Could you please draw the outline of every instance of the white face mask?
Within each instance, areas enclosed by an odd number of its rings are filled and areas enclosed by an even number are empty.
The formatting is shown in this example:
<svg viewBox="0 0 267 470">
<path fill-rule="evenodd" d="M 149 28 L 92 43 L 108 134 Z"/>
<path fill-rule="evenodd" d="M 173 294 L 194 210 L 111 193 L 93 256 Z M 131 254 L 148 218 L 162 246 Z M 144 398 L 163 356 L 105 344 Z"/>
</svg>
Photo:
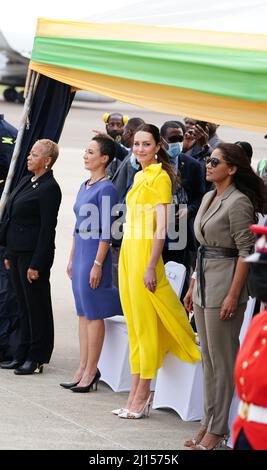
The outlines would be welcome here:
<svg viewBox="0 0 267 470">
<path fill-rule="evenodd" d="M 139 170 L 140 170 L 140 165 L 137 160 L 134 154 L 135 153 L 132 153 L 130 159 L 131 164 L 134 169 Z"/>
<path fill-rule="evenodd" d="M 174 164 L 176 163 L 177 158 L 180 154 L 182 151 L 183 147 L 183 143 L 181 142 L 177 142 L 173 143 L 169 143 L 168 146 L 169 146 L 167 152 L 169 156 L 170 160 L 171 163 Z"/>
</svg>

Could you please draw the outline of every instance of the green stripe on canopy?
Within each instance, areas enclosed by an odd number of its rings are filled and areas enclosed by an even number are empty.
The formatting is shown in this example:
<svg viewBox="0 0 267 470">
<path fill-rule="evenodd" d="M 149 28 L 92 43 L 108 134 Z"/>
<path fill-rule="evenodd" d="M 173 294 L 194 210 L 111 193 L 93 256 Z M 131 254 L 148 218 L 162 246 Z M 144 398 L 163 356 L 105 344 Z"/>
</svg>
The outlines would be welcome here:
<svg viewBox="0 0 267 470">
<path fill-rule="evenodd" d="M 32 56 L 32 61 L 60 66 L 94 73 L 164 85 L 184 88 L 226 97 L 238 98 L 253 101 L 267 102 L 267 82 L 266 78 L 267 66 L 267 52 L 246 50 L 231 48 L 164 43 L 149 43 L 126 41 L 44 37 L 36 36 Z"/>
</svg>

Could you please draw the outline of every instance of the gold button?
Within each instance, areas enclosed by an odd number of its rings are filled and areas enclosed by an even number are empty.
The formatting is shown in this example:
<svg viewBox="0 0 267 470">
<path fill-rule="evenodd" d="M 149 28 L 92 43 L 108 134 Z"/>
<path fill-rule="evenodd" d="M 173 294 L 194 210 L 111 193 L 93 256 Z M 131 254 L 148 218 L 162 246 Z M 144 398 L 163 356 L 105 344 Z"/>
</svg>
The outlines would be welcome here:
<svg viewBox="0 0 267 470">
<path fill-rule="evenodd" d="M 242 364 L 242 368 L 245 369 L 248 367 L 248 361 L 244 361 Z"/>
<path fill-rule="evenodd" d="M 244 385 L 245 380 L 244 377 L 240 377 L 239 380 L 240 384 L 243 385 Z"/>
<path fill-rule="evenodd" d="M 267 331 L 267 326 L 266 324 L 263 328 L 264 331 Z"/>
<path fill-rule="evenodd" d="M 244 392 L 242 395 L 242 399 L 245 400 L 246 398 L 246 394 Z"/>
<path fill-rule="evenodd" d="M 261 352 L 257 350 L 253 353 L 254 357 L 258 357 L 260 353 Z"/>
<path fill-rule="evenodd" d="M 267 342 L 266 338 L 263 338 L 261 342 L 264 346 Z"/>
</svg>

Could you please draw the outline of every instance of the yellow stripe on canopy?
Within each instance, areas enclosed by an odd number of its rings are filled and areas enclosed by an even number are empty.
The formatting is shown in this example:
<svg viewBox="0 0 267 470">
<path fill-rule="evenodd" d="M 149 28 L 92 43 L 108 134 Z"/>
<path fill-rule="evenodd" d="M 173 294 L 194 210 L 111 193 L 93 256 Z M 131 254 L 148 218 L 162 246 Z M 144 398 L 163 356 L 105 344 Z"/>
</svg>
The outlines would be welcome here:
<svg viewBox="0 0 267 470">
<path fill-rule="evenodd" d="M 84 72 L 72 69 L 31 62 L 29 67 L 33 70 L 61 82 L 68 84 L 77 89 L 85 90 L 99 94 L 108 96 L 120 101 L 126 102 L 131 104 L 158 112 L 187 116 L 197 119 L 223 124 L 234 127 L 266 133 L 266 125 L 267 103 L 258 103 L 237 99 L 225 98 L 218 96 L 202 93 L 181 88 L 171 87 L 124 79 L 99 74 Z"/>
<path fill-rule="evenodd" d="M 170 27 L 147 26 L 134 24 L 112 24 L 90 23 L 63 21 L 40 18 L 37 25 L 36 36 L 88 39 L 149 42 L 156 43 L 168 43 L 189 44 L 217 46 L 238 49 L 255 50 L 262 51 L 267 50 L 267 35 L 238 33 L 219 32 L 172 28 Z"/>
</svg>

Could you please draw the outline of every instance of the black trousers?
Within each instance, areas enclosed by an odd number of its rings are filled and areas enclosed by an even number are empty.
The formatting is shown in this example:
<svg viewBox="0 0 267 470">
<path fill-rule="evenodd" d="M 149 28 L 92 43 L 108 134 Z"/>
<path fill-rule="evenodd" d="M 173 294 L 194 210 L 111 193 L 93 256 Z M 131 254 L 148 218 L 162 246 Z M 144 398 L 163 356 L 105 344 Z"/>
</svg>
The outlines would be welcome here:
<svg viewBox="0 0 267 470">
<path fill-rule="evenodd" d="M 31 252 L 15 253 L 13 252 L 10 257 L 11 265 L 11 280 L 14 287 L 19 309 L 20 321 L 20 337 L 18 346 L 14 357 L 22 363 L 27 359 L 42 363 L 48 363 L 52 354 L 54 343 L 54 329 L 49 276 L 50 278 L 50 268 L 39 273 L 39 278 L 31 283 L 27 279 L 27 271 L 30 265 L 33 253 Z"/>
<path fill-rule="evenodd" d="M 239 434 L 235 445 L 234 450 L 253 450 L 253 449 L 250 444 L 242 428 Z"/>
</svg>

